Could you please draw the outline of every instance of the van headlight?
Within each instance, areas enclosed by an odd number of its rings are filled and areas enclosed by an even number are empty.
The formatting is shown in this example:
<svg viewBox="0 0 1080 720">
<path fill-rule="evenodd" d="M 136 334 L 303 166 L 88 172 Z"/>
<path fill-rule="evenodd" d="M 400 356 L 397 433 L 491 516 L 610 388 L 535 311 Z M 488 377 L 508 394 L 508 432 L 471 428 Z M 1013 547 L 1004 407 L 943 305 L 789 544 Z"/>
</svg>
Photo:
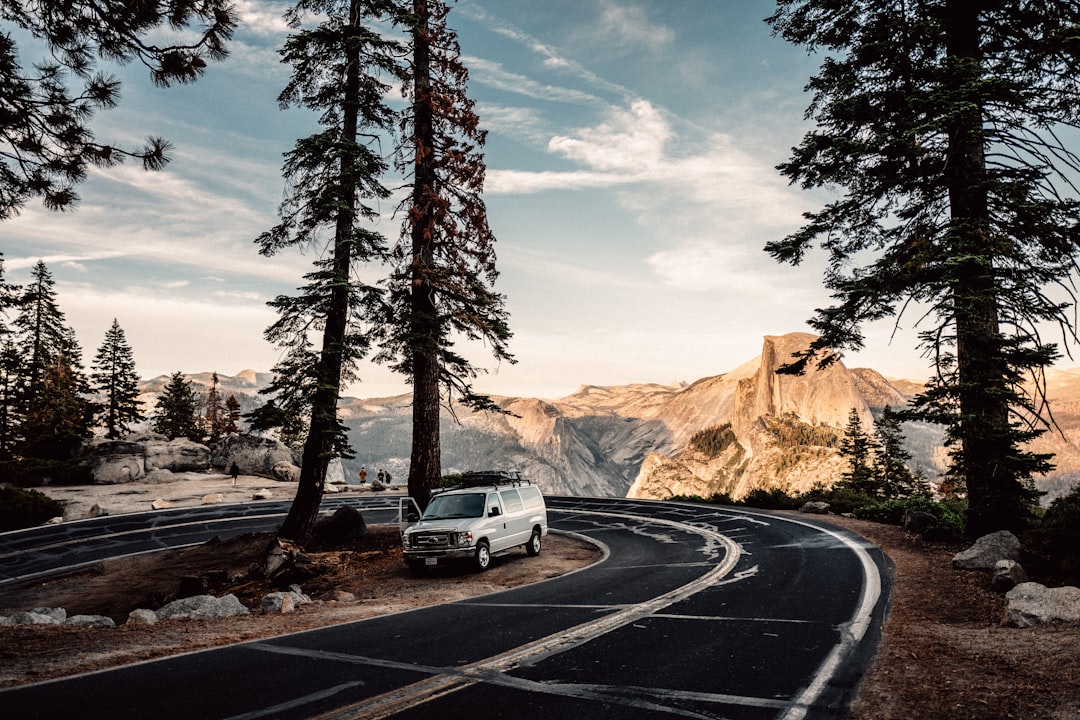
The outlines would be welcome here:
<svg viewBox="0 0 1080 720">
<path fill-rule="evenodd" d="M 465 531 L 456 533 L 456 545 L 461 546 L 468 546 L 472 545 L 473 539 L 473 534 L 469 531 Z"/>
</svg>

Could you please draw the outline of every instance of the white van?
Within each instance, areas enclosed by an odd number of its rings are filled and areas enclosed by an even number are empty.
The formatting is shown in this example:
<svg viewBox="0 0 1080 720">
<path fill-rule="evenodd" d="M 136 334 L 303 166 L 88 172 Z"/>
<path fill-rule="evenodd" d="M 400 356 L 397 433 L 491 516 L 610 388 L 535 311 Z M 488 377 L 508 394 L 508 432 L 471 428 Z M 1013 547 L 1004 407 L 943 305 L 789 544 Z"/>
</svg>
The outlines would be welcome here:
<svg viewBox="0 0 1080 720">
<path fill-rule="evenodd" d="M 471 560 L 479 571 L 487 570 L 493 556 L 523 545 L 529 556 L 537 556 L 541 550 L 542 539 L 548 532 L 546 504 L 539 488 L 517 477 L 517 473 L 465 473 L 462 486 L 435 494 L 424 513 L 415 523 L 405 528 L 402 536 L 405 562 L 414 573 L 420 573 L 429 567 L 456 560 Z"/>
</svg>

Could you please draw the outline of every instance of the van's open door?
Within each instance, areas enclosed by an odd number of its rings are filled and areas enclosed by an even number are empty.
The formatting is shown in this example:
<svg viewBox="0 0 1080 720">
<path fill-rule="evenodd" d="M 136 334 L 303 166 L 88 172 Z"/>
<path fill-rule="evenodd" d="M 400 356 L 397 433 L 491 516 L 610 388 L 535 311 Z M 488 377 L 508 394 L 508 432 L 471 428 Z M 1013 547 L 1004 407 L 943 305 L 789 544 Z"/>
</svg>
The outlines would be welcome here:
<svg viewBox="0 0 1080 720">
<path fill-rule="evenodd" d="M 398 507 L 397 520 L 400 532 L 403 536 L 407 528 L 419 521 L 421 514 L 419 507 L 415 500 L 410 496 L 405 495 L 398 498 Z"/>
</svg>

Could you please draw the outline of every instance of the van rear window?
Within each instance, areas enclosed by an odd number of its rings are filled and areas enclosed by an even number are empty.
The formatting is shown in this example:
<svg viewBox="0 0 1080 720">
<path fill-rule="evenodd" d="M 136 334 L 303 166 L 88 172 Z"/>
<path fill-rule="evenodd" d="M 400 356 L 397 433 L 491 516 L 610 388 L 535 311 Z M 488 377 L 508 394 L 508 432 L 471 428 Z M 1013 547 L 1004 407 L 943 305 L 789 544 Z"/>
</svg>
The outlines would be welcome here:
<svg viewBox="0 0 1080 720">
<path fill-rule="evenodd" d="M 543 499 L 540 491 L 538 488 L 531 486 L 527 486 L 520 488 L 520 493 L 525 506 L 525 507 L 530 508 L 539 507 L 543 505 Z"/>
<path fill-rule="evenodd" d="M 517 489 L 510 489 L 499 492 L 502 497 L 506 513 L 520 512 L 523 508 L 522 500 Z"/>
</svg>

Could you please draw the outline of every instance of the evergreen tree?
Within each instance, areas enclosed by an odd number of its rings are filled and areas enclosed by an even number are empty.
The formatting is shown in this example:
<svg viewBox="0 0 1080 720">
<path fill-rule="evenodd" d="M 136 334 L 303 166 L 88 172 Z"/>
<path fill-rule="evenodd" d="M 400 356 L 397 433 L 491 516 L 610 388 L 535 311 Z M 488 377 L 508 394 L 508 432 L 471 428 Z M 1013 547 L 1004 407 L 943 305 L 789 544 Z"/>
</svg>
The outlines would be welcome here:
<svg viewBox="0 0 1080 720">
<path fill-rule="evenodd" d="M 216 441 L 226 432 L 225 428 L 228 421 L 227 410 L 219 390 L 219 379 L 215 371 L 212 375 L 212 382 L 205 399 L 202 420 L 203 431 L 210 441 Z"/>
<path fill-rule="evenodd" d="M 111 167 L 130 157 L 140 160 L 147 169 L 159 169 L 167 160 L 168 142 L 152 137 L 142 149 L 131 150 L 98 143 L 88 125 L 96 110 L 113 107 L 119 100 L 119 80 L 95 69 L 99 57 L 124 63 L 136 61 L 148 67 L 155 85 L 191 82 L 201 75 L 208 59 L 222 59 L 226 54 L 224 46 L 236 23 L 227 0 L 43 0 L 32 2 L 1 1 L 0 15 L 5 26 L 17 32 L 0 31 L 0 95 L 5 109 L 0 114 L 0 221 L 13 216 L 31 197 L 41 197 L 47 208 L 61 210 L 72 207 L 79 200 L 74 187 L 85 178 L 88 166 Z M 19 62 L 29 51 L 16 45 L 15 37 L 33 38 L 44 43 L 48 60 L 26 67 Z M 176 44 L 167 43 L 169 29 Z"/>
<path fill-rule="evenodd" d="M 904 437 L 901 425 L 903 417 L 886 405 L 880 418 L 875 421 L 875 442 L 876 448 L 873 466 L 873 474 L 877 484 L 886 498 L 901 498 L 919 494 L 919 484 L 907 464 L 912 455 L 904 446 Z"/>
<path fill-rule="evenodd" d="M 312 370 L 317 364 L 318 358 L 306 336 L 300 336 L 284 357 L 273 369 L 273 380 L 258 392 L 262 395 L 267 395 L 269 400 L 246 415 L 251 431 L 256 432 L 276 430 L 280 441 L 291 447 L 303 447 L 307 436 L 310 423 L 310 407 L 315 389 L 315 379 Z"/>
<path fill-rule="evenodd" d="M 25 376 L 22 354 L 9 337 L 0 348 L 0 461 L 12 458 L 15 448 L 23 438 L 22 429 L 24 420 Z"/>
<path fill-rule="evenodd" d="M 382 134 L 392 129 L 394 116 L 384 100 L 389 87 L 383 79 L 398 74 L 398 45 L 372 25 L 392 14 L 394 4 L 380 0 L 301 0 L 285 16 L 293 30 L 281 52 L 282 60 L 292 65 L 292 77 L 278 99 L 282 107 L 301 106 L 320 112 L 321 132 L 300 140 L 286 156 L 283 172 L 290 190 L 279 211 L 281 223 L 257 239 L 262 253 L 269 256 L 287 247 L 315 246 L 326 251 L 297 297 L 277 297 L 272 303 L 280 318 L 265 334 L 270 341 L 295 351 L 289 359 L 292 377 L 279 376 L 278 389 L 291 382 L 294 386 L 260 417 L 269 423 L 288 417 L 272 415 L 274 410 L 307 408 L 309 421 L 302 454 L 300 482 L 292 507 L 278 534 L 303 543 L 314 526 L 322 496 L 328 464 L 332 458 L 353 456 L 337 408 L 341 386 L 355 375 L 355 362 L 367 352 L 370 342 L 362 331 L 361 308 L 377 300 L 376 290 L 353 282 L 355 266 L 385 257 L 385 239 L 369 227 L 378 212 L 370 203 L 390 196 L 381 179 L 388 166 L 379 151 Z M 307 335 L 321 329 L 321 343 L 314 357 L 307 354 Z M 314 29 L 303 29 L 302 21 L 313 15 L 321 20 Z"/>
<path fill-rule="evenodd" d="M 1075 52 L 1080 6 L 1063 0 L 1040 3 L 976 3 L 965 0 L 916 0 L 904 3 L 850 2 L 840 6 L 830 0 L 780 0 L 770 23 L 783 38 L 827 55 L 808 88 L 815 94 L 807 115 L 818 123 L 780 170 L 805 188 L 834 187 L 846 193 L 817 212 L 808 213 L 803 229 L 766 247 L 777 260 L 798 264 L 819 238 L 829 257 L 825 283 L 838 303 L 820 311 L 811 322 L 821 338 L 790 370 L 800 371 L 817 351 L 862 347 L 862 324 L 902 314 L 913 306 L 923 319 L 920 342 L 935 366 L 934 379 L 913 405 L 916 417 L 944 424 L 951 453 L 951 473 L 966 486 L 969 503 L 967 530 L 971 535 L 1024 527 L 1034 498 L 1032 475 L 1050 469 L 1049 457 L 1025 450 L 1023 445 L 1043 432 L 1038 402 L 1023 386 L 1057 358 L 1057 348 L 1040 337 L 1039 326 L 1056 322 L 1070 335 L 1075 331 L 1067 303 L 1059 303 L 1045 289 L 1056 286 L 1072 301 L 1071 277 L 1080 249 L 1076 177 L 1080 159 L 1062 140 L 1061 129 L 1080 126 L 1080 53 Z"/>
<path fill-rule="evenodd" d="M 240 404 L 234 394 L 229 394 L 226 400 L 225 405 L 226 410 L 224 423 L 222 429 L 223 434 L 239 433 L 240 429 L 239 422 L 241 418 L 241 413 Z"/>
<path fill-rule="evenodd" d="M 838 485 L 868 494 L 873 497 L 877 497 L 881 489 L 874 475 L 872 464 L 873 441 L 864 429 L 858 410 L 853 407 L 849 413 L 848 421 L 839 446 L 839 454 L 849 460 L 849 469 L 842 474 Z"/>
<path fill-rule="evenodd" d="M 38 391 L 47 368 L 53 365 L 58 354 L 71 345 L 72 335 L 66 325 L 66 319 L 58 305 L 54 288 L 55 282 L 43 261 L 39 260 L 31 273 L 32 282 L 24 288 L 19 304 L 19 312 L 14 321 L 25 360 L 26 383 L 29 402 Z"/>
<path fill-rule="evenodd" d="M 26 456 L 48 459 L 61 460 L 70 458 L 84 439 L 90 436 L 91 418 L 92 413 L 89 403 L 82 394 L 85 389 L 85 380 L 82 376 L 75 359 L 65 351 L 55 355 L 43 374 L 38 391 L 34 393 L 27 407 L 23 429 L 24 441 L 20 452 Z"/>
<path fill-rule="evenodd" d="M 95 357 L 91 377 L 94 387 L 105 399 L 97 414 L 99 423 L 105 427 L 107 439 L 119 439 L 128 432 L 130 424 L 143 420 L 139 398 L 138 378 L 132 349 L 127 342 L 125 334 L 115 318 Z"/>
<path fill-rule="evenodd" d="M 22 418 L 22 400 L 25 396 L 24 373 L 22 354 L 14 343 L 12 330 L 8 326 L 8 310 L 16 305 L 19 297 L 18 288 L 3 281 L 3 254 L 0 252 L 0 460 L 5 460 L 10 458 L 20 437 Z"/>
<path fill-rule="evenodd" d="M 432 489 L 441 483 L 440 407 L 460 401 L 473 409 L 498 410 L 490 398 L 473 391 L 472 384 L 479 370 L 453 347 L 456 339 L 484 342 L 498 361 L 515 362 L 507 348 L 510 333 L 503 297 L 491 290 L 497 276 L 494 241 L 481 195 L 486 171 L 481 150 L 486 138 L 467 92 L 468 71 L 462 63 L 457 35 L 447 26 L 448 5 L 441 0 L 412 0 L 412 14 L 408 20 L 412 46 L 411 85 L 406 89 L 407 107 L 397 165 L 412 178 L 411 192 L 404 204 L 406 218 L 395 256 L 397 266 L 390 283 L 390 321 L 380 326 L 380 359 L 410 379 L 413 392 L 412 446 L 408 484 L 410 495 L 425 508 Z"/>
<path fill-rule="evenodd" d="M 152 425 L 153 431 L 172 439 L 183 437 L 199 442 L 203 439 L 198 419 L 199 399 L 191 383 L 177 370 L 170 378 L 168 383 L 156 401 Z"/>
</svg>

